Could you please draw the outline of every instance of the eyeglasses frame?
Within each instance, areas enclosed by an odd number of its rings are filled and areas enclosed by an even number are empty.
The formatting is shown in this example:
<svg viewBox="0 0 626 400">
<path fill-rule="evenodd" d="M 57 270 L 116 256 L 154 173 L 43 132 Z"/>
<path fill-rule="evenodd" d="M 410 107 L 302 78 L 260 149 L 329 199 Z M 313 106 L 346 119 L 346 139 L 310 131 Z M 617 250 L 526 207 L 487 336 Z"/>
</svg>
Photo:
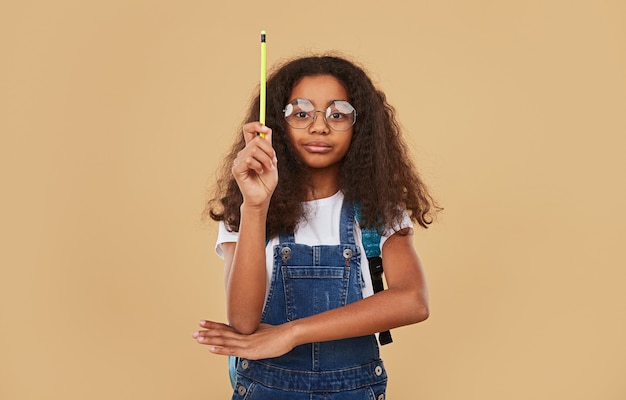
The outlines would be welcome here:
<svg viewBox="0 0 626 400">
<path fill-rule="evenodd" d="M 282 110 L 284 118 L 288 125 L 294 129 L 306 129 L 312 126 L 316 121 L 318 112 L 323 113 L 323 120 L 327 127 L 335 131 L 342 132 L 348 131 L 350 129 L 355 125 L 357 118 L 358 114 L 355 107 L 352 104 L 345 100 L 341 100 L 337 99 L 329 102 L 325 110 L 319 110 L 313 109 L 312 111 L 308 111 L 307 113 L 312 112 L 313 116 L 312 120 L 307 126 L 303 127 L 295 127 L 289 123 L 289 121 L 284 114 L 286 111 L 286 107 Z M 326 116 L 326 112 L 331 104 L 338 101 L 344 102 L 350 105 L 353 109 L 354 117 L 352 123 L 348 128 L 344 129 L 335 129 L 329 124 Z M 287 103 L 288 105 L 292 103 L 296 100 L 304 100 L 308 101 L 313 106 L 313 102 L 308 99 L 300 98 L 296 98 Z"/>
</svg>

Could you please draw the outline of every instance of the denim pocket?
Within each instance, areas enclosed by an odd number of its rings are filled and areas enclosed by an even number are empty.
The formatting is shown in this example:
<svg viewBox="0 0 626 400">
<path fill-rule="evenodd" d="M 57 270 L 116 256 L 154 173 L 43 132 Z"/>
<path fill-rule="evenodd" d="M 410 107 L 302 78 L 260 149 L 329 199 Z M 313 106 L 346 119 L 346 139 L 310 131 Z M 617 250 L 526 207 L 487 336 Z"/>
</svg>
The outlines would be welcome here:
<svg viewBox="0 0 626 400">
<path fill-rule="evenodd" d="M 306 267 L 284 266 L 282 270 L 285 294 L 287 316 L 288 320 L 293 320 L 306 317 L 346 305 L 350 271 L 349 267 Z"/>
</svg>

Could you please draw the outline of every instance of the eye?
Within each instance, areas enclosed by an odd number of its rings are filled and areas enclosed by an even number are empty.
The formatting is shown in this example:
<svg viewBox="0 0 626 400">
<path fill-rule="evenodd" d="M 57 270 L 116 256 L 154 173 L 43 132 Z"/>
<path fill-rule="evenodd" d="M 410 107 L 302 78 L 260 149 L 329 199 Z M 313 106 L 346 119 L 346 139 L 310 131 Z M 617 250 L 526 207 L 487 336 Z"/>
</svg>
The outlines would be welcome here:
<svg viewBox="0 0 626 400">
<path fill-rule="evenodd" d="M 330 113 L 330 114 L 327 118 L 338 120 L 341 119 L 345 119 L 346 117 L 346 115 L 342 113 L 336 112 L 332 112 L 334 113 Z"/>
<path fill-rule="evenodd" d="M 309 117 L 308 113 L 307 113 L 303 111 L 297 111 L 293 113 L 293 117 L 297 119 L 305 119 Z"/>
</svg>

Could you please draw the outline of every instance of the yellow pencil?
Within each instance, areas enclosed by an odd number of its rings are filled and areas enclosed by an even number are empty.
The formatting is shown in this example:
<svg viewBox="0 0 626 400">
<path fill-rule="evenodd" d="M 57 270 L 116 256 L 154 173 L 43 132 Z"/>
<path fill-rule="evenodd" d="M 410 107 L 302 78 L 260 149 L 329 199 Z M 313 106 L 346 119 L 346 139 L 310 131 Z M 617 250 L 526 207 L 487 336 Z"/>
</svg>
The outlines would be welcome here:
<svg viewBox="0 0 626 400">
<path fill-rule="evenodd" d="M 260 78 L 260 115 L 259 120 L 261 124 L 265 125 L 266 103 L 266 34 L 265 30 L 261 30 L 261 55 Z M 264 132 L 258 134 L 263 138 L 265 138 Z"/>
</svg>

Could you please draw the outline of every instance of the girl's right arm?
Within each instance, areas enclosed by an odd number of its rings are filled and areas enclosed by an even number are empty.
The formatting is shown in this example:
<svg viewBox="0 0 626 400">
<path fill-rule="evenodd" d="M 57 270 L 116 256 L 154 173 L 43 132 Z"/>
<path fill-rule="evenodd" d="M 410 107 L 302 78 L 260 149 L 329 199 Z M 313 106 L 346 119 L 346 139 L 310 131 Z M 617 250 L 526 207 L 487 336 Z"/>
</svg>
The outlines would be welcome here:
<svg viewBox="0 0 626 400">
<path fill-rule="evenodd" d="M 236 243 L 223 243 L 225 282 L 228 320 L 231 326 L 242 334 L 249 334 L 257 330 L 259 325 L 266 292 L 266 267 L 265 263 L 266 231 L 266 219 L 271 197 L 278 181 L 277 161 L 274 150 L 271 145 L 271 130 L 257 122 L 244 125 L 243 133 L 247 145 L 238 155 L 233 164 L 232 171 L 243 196 L 243 202 L 240 209 L 241 214 L 238 239 Z M 262 132 L 266 134 L 265 138 L 258 137 L 257 132 Z"/>
</svg>

